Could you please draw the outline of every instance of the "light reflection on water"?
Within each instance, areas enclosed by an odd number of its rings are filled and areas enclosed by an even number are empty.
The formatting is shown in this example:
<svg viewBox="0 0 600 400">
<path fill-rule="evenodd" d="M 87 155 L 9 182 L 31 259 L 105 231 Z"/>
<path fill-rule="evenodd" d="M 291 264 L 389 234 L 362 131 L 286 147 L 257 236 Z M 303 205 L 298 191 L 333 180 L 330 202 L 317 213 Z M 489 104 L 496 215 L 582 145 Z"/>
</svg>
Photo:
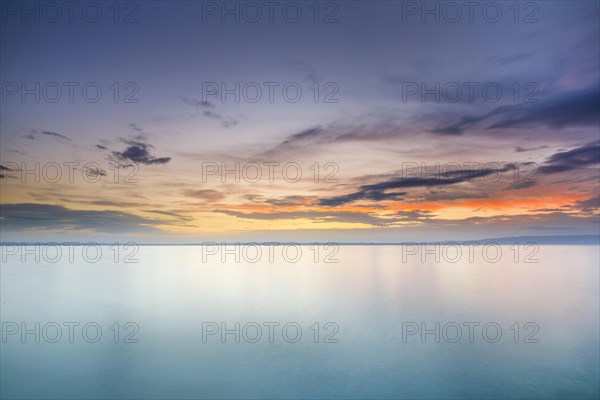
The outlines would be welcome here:
<svg viewBox="0 0 600 400">
<path fill-rule="evenodd" d="M 36 342 L 32 333 L 23 344 L 18 334 L 7 336 L 1 354 L 1 397 L 5 398 L 599 398 L 599 258 L 596 246 L 540 246 L 536 263 L 515 263 L 508 245 L 501 248 L 506 255 L 495 264 L 478 257 L 471 264 L 465 256 L 455 263 L 410 257 L 403 263 L 402 248 L 391 246 L 343 246 L 335 256 L 340 262 L 325 263 L 320 253 L 317 264 L 305 246 L 301 260 L 293 264 L 276 255 L 272 263 L 266 256 L 256 263 L 220 260 L 219 254 L 203 262 L 201 246 L 142 246 L 137 256 L 139 263 L 114 263 L 109 253 L 98 263 L 76 262 L 38 263 L 11 258 L 1 266 L 2 322 L 34 323 L 95 322 L 102 327 L 102 338 L 90 344 L 76 331 L 73 343 L 69 343 L 66 327 L 58 343 Z M 277 330 L 273 343 L 269 343 L 266 327 L 257 344 L 242 339 L 236 344 L 232 333 L 223 344 L 218 334 L 202 338 L 202 322 L 228 323 L 228 328 L 253 322 L 297 323 L 303 330 L 300 340 L 289 344 Z M 405 322 L 427 323 L 428 328 L 453 322 L 497 323 L 503 330 L 499 342 L 489 344 L 477 330 L 472 344 L 464 327 L 462 339 L 453 343 L 428 335 L 424 344 L 419 333 L 402 340 L 402 329 Z M 534 322 L 540 329 L 534 336 L 540 343 L 523 343 L 526 322 Z M 123 343 L 125 322 L 137 323 L 136 343 Z M 340 343 L 323 343 L 327 321 L 340 328 L 334 336 Z M 115 343 L 111 325 L 119 321 L 119 343 Z M 514 343 L 513 323 L 520 323 L 519 343 Z M 310 327 L 320 322 L 318 344 Z"/>
</svg>

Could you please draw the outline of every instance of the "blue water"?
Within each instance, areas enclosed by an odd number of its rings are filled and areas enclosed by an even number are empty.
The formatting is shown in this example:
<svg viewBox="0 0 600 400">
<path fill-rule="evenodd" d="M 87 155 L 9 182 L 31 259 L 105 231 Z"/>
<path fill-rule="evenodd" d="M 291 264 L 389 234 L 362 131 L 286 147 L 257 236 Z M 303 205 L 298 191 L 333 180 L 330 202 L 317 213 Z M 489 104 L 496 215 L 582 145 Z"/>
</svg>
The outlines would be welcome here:
<svg viewBox="0 0 600 400">
<path fill-rule="evenodd" d="M 411 256 L 403 260 L 402 248 L 391 246 L 342 246 L 332 259 L 338 263 L 323 262 L 325 254 L 316 256 L 305 247 L 299 262 L 289 262 L 277 252 L 271 260 L 265 255 L 255 263 L 242 256 L 239 263 L 231 257 L 223 262 L 218 255 L 203 260 L 201 246 L 144 246 L 135 256 L 139 263 L 127 263 L 106 249 L 98 263 L 89 262 L 76 255 L 73 261 L 64 259 L 54 263 L 10 256 L 1 264 L 1 317 L 4 337 L 1 344 L 0 377 L 1 398 L 218 398 L 358 398 L 473 398 L 586 399 L 599 397 L 599 248 L 594 246 L 540 246 L 533 263 L 523 263 L 524 256 L 502 246 L 503 257 L 494 263 L 476 256 L 472 263 L 465 256 L 455 263 Z M 436 343 L 436 333 L 407 335 L 410 326 L 435 330 L 435 322 L 448 328 Z M 220 328 L 222 323 L 234 333 L 207 335 L 208 329 Z M 471 342 L 465 322 L 478 323 Z M 240 343 L 235 342 L 235 322 L 240 322 Z M 254 344 L 256 325 L 262 327 L 262 337 Z M 75 322 L 71 344 L 66 324 Z M 453 344 L 457 326 L 462 326 L 462 337 Z M 55 341 L 56 325 L 62 326 L 62 337 Z M 486 339 L 481 326 L 492 323 Z M 21 326 L 34 332 L 21 337 Z M 90 323 L 85 339 L 81 331 L 84 324 Z M 274 322 L 272 343 L 267 325 Z M 502 328 L 502 335 L 496 340 L 495 326 Z M 102 328 L 101 338 L 96 338 L 95 326 Z M 301 338 L 297 338 L 295 326 L 302 328 Z M 289 323 L 286 337 L 281 331 Z"/>
</svg>

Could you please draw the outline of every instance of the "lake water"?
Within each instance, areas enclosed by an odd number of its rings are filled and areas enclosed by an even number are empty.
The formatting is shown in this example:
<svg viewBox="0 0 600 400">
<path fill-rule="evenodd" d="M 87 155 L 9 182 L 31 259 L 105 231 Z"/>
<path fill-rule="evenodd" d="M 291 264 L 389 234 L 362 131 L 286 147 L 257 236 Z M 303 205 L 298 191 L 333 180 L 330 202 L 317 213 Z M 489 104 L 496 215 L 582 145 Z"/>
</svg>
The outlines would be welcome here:
<svg viewBox="0 0 600 400">
<path fill-rule="evenodd" d="M 553 399 L 599 398 L 599 249 L 595 246 L 541 246 L 537 249 L 503 247 L 490 249 L 484 258 L 481 247 L 465 248 L 457 260 L 456 249 L 434 251 L 396 246 L 343 246 L 338 249 L 320 247 L 260 247 L 263 255 L 257 256 L 257 247 L 228 249 L 196 246 L 143 246 L 137 251 L 104 247 L 98 260 L 91 249 L 84 259 L 79 246 L 74 248 L 69 260 L 66 247 L 57 262 L 48 262 L 57 255 L 46 252 L 39 261 L 5 247 L 1 268 L 1 304 L 2 336 L 0 367 L 1 398 L 214 398 L 218 399 L 275 398 L 334 398 L 357 399 L 392 398 L 508 398 Z"/>
</svg>

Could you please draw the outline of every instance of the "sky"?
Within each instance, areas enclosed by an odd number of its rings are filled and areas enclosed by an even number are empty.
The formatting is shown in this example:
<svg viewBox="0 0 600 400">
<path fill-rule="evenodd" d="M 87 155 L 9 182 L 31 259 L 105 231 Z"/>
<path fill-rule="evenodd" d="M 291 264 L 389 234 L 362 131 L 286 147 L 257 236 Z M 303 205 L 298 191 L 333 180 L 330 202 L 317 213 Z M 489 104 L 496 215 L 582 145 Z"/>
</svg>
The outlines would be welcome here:
<svg viewBox="0 0 600 400">
<path fill-rule="evenodd" d="M 160 1 L 74 2 L 70 9 L 63 3 L 1 1 L 0 72 L 2 86 L 0 120 L 0 241 L 134 241 L 142 243 L 186 243 L 208 241 L 301 241 L 384 242 L 476 239 L 508 236 L 597 235 L 599 231 L 600 91 L 600 5 L 597 1 L 469 2 L 338 1 L 249 2 Z"/>
</svg>

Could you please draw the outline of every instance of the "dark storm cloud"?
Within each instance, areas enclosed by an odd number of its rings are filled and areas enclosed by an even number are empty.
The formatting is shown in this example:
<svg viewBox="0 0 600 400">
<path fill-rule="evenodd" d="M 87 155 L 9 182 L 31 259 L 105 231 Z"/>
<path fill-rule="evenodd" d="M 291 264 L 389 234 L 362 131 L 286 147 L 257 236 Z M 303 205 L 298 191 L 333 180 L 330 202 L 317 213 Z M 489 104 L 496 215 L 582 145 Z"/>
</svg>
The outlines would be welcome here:
<svg viewBox="0 0 600 400">
<path fill-rule="evenodd" d="M 143 137 L 137 136 L 135 140 L 122 138 L 120 140 L 129 146 L 122 152 L 112 152 L 112 155 L 118 159 L 124 161 L 129 161 L 148 165 L 157 164 L 167 164 L 171 159 L 171 157 L 154 157 L 150 155 L 149 150 L 155 147 L 143 141 Z"/>
<path fill-rule="evenodd" d="M 434 133 L 445 135 L 461 135 L 480 122 L 489 121 L 487 130 L 518 127 L 526 127 L 540 125 L 556 129 L 571 126 L 597 126 L 600 121 L 600 92 L 597 84 L 583 90 L 562 93 L 542 99 L 535 103 L 526 103 L 499 107 L 486 114 L 479 116 L 461 116 L 458 122 L 433 129 Z"/>
<path fill-rule="evenodd" d="M 546 174 L 550 174 L 575 170 L 600 163 L 600 142 L 592 142 L 580 147 L 567 151 L 555 153 L 545 161 L 543 165 L 539 167 L 539 172 Z"/>
<path fill-rule="evenodd" d="M 420 177 L 394 178 L 379 183 L 359 186 L 359 191 L 345 195 L 318 200 L 320 205 L 334 207 L 360 200 L 372 200 L 376 201 L 389 200 L 396 200 L 401 196 L 406 194 L 406 192 L 387 193 L 386 190 L 425 187 L 432 187 L 450 185 L 471 181 L 476 178 L 484 177 L 499 172 L 505 172 L 514 170 L 515 166 L 512 164 L 508 164 L 499 170 L 494 169 L 462 170 L 453 172 L 452 176 L 444 177 L 424 178 Z"/>
<path fill-rule="evenodd" d="M 157 225 L 164 222 L 139 217 L 132 214 L 116 211 L 74 210 L 59 206 L 47 204 L 34 204 L 22 203 L 20 204 L 3 204 L 0 210 L 1 221 L 0 225 L 3 229 L 10 230 L 89 230 L 112 233 L 153 231 L 157 230 L 151 225 Z"/>
</svg>

